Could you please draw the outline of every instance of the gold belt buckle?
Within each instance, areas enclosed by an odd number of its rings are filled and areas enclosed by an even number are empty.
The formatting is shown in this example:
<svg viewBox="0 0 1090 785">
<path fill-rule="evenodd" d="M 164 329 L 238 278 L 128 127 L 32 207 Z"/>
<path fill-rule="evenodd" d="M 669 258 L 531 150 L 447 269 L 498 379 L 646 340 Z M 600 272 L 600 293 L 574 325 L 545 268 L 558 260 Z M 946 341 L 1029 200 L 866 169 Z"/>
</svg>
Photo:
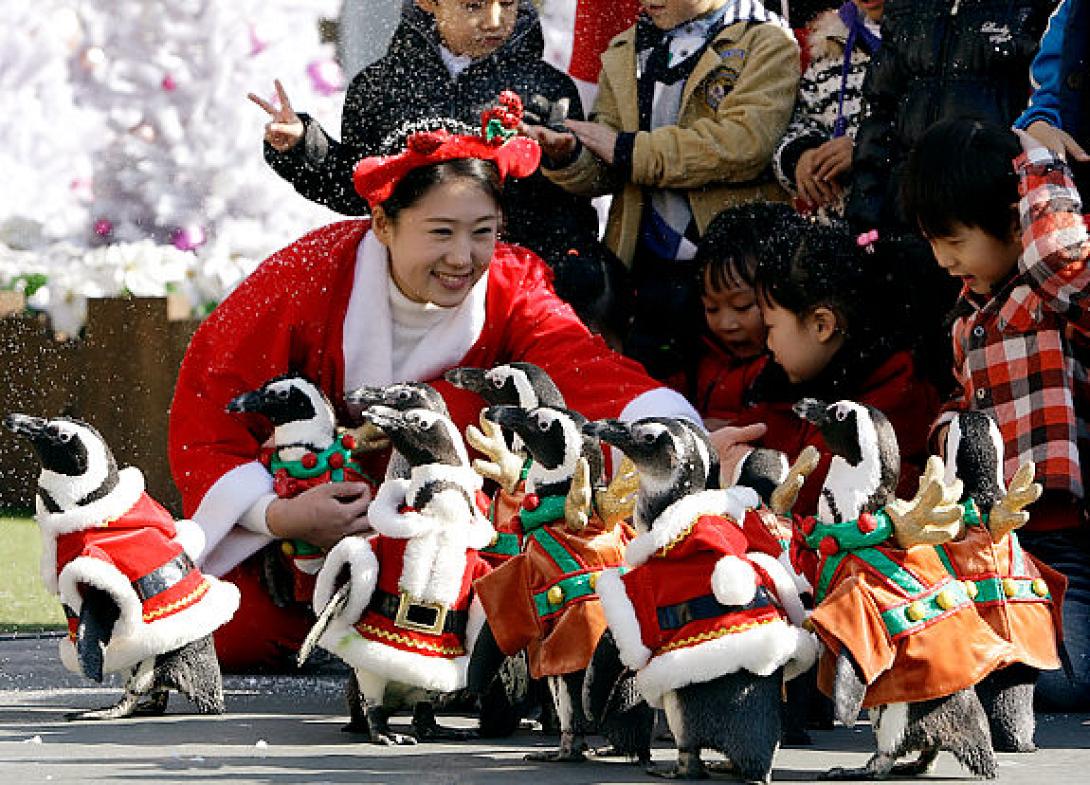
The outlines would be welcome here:
<svg viewBox="0 0 1090 785">
<path fill-rule="evenodd" d="M 399 628 L 436 635 L 442 634 L 448 609 L 445 604 L 415 601 L 404 591 L 399 594 L 399 603 L 394 623 Z M 429 613 L 433 615 L 433 619 L 429 622 L 421 619 L 420 617 Z M 411 613 L 417 618 L 409 618 Z"/>
</svg>

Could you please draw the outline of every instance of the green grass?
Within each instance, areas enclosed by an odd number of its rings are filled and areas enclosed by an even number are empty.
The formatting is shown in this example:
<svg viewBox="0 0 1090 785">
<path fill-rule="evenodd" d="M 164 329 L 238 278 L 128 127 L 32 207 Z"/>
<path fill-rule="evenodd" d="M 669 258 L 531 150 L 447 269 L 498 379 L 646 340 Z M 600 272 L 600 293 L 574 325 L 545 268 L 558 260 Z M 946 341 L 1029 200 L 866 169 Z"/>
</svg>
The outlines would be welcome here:
<svg viewBox="0 0 1090 785">
<path fill-rule="evenodd" d="M 59 600 L 46 591 L 42 582 L 39 564 L 41 549 L 40 534 L 35 521 L 25 518 L 0 518 L 0 541 L 4 546 L 0 553 L 0 632 L 21 632 L 64 628 L 65 621 Z"/>
</svg>

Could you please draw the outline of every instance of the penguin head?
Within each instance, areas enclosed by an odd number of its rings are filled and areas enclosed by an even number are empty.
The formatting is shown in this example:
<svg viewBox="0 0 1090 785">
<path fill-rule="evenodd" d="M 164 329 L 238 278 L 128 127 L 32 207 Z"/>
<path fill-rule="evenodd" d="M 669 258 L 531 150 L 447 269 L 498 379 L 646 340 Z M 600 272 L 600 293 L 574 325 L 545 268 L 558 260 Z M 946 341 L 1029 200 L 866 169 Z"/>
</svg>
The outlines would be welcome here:
<svg viewBox="0 0 1090 785">
<path fill-rule="evenodd" d="M 947 430 L 945 445 L 945 481 L 949 483 L 958 478 L 963 482 L 964 499 L 972 499 L 983 512 L 987 512 L 1005 495 L 1005 484 L 1002 477 L 1004 453 L 1004 443 L 996 422 L 985 413 L 976 411 L 959 412 L 951 421 Z"/>
<path fill-rule="evenodd" d="M 486 418 L 518 434 L 535 464 L 546 470 L 565 470 L 564 479 L 570 478 L 579 457 L 585 457 L 589 464 L 592 482 L 597 482 L 602 476 L 604 468 L 601 449 L 596 439 L 584 433 L 583 429 L 587 422 L 586 418 L 576 412 L 561 408 L 546 406 L 524 409 L 517 406 L 501 405 L 488 408 L 483 414 Z"/>
<path fill-rule="evenodd" d="M 768 448 L 754 448 L 736 465 L 735 472 L 736 476 L 731 484 L 752 488 L 766 505 L 770 503 L 773 491 L 786 479 L 790 467 L 787 456 L 780 451 Z"/>
<path fill-rule="evenodd" d="M 419 382 L 401 382 L 385 386 L 360 386 L 346 395 L 346 401 L 349 405 L 367 408 L 371 406 L 379 405 L 402 411 L 417 408 L 427 409 L 445 415 L 449 414 L 445 400 L 432 386 Z"/>
<path fill-rule="evenodd" d="M 456 386 L 476 393 L 493 405 L 517 405 L 527 409 L 542 405 L 563 408 L 565 404 L 564 399 L 553 381 L 544 370 L 534 364 L 522 362 L 515 362 L 496 366 L 489 370 L 467 367 L 452 369 L 444 374 L 445 379 Z"/>
<path fill-rule="evenodd" d="M 690 430 L 685 423 L 673 418 L 651 417 L 631 422 L 607 420 L 591 422 L 584 426 L 584 432 L 616 448 L 630 458 L 640 472 L 641 478 L 656 478 L 664 482 L 669 478 L 676 478 L 685 484 L 687 493 L 704 489 L 706 482 L 704 462 Z"/>
<path fill-rule="evenodd" d="M 66 511 L 103 497 L 112 491 L 118 484 L 118 469 L 112 452 L 97 430 L 85 422 L 67 417 L 47 419 L 14 413 L 4 417 L 4 425 L 13 432 L 28 439 L 39 456 L 42 466 L 38 481 L 38 493 L 47 510 L 54 512 Z"/>
<path fill-rule="evenodd" d="M 468 457 L 460 435 L 454 423 L 444 414 L 421 408 L 400 411 L 390 407 L 376 405 L 361 413 L 362 419 L 373 424 L 387 434 L 393 446 L 413 467 L 431 464 L 442 464 L 456 466 L 468 466 Z"/>
</svg>

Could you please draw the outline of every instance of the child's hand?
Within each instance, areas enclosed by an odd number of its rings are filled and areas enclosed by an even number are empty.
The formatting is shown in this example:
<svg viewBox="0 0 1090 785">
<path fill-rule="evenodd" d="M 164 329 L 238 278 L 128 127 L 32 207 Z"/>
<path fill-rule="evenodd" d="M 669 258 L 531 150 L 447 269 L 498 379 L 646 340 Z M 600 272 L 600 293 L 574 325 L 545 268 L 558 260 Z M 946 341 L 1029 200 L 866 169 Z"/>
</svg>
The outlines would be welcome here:
<svg viewBox="0 0 1090 785">
<path fill-rule="evenodd" d="M 266 521 L 271 534 L 279 539 L 299 539 L 321 548 L 330 548 L 346 536 L 368 531 L 371 527 L 365 515 L 371 500 L 370 486 L 363 482 L 332 482 L 312 487 L 296 497 L 277 499 L 270 503 L 266 511 Z"/>
<path fill-rule="evenodd" d="M 293 109 L 285 90 L 279 80 L 273 80 L 278 95 L 280 107 L 276 107 L 253 93 L 248 93 L 248 98 L 268 113 L 271 119 L 266 125 L 264 139 L 275 149 L 280 152 L 284 152 L 292 148 L 302 139 L 305 129 L 303 123 Z"/>
<path fill-rule="evenodd" d="M 593 122 L 573 120 L 567 120 L 566 124 L 573 132 L 580 142 L 599 158 L 608 165 L 612 165 L 614 160 L 614 150 L 618 133 L 607 126 Z"/>
<path fill-rule="evenodd" d="M 814 178 L 819 181 L 827 183 L 835 187 L 837 178 L 851 170 L 852 164 L 853 142 L 851 138 L 845 135 L 831 139 L 817 148 L 814 157 Z"/>
<path fill-rule="evenodd" d="M 796 166 L 795 177 L 796 187 L 800 196 L 812 206 L 817 207 L 833 203 L 837 197 L 837 192 L 831 183 L 816 178 L 816 158 L 817 148 L 811 148 L 802 153 Z"/>
<path fill-rule="evenodd" d="M 721 476 L 725 483 L 734 476 L 737 465 L 752 448 L 752 442 L 765 434 L 768 427 L 762 423 L 756 423 L 747 426 L 739 427 L 727 426 L 709 433 L 709 439 L 719 455 L 721 470 Z"/>
<path fill-rule="evenodd" d="M 576 148 L 576 136 L 572 133 L 554 131 L 544 126 L 536 125 L 529 125 L 524 123 L 518 128 L 521 134 L 537 142 L 541 148 L 544 155 L 552 161 L 559 163 L 567 162 Z"/>
<path fill-rule="evenodd" d="M 1018 129 L 1013 129 L 1023 143 L 1023 149 L 1028 150 L 1026 136 L 1030 137 L 1036 142 L 1038 146 L 1042 145 L 1061 158 L 1071 158 L 1080 162 L 1090 162 L 1090 157 L 1076 141 L 1065 131 L 1055 127 L 1043 120 L 1039 120 L 1032 123 L 1027 129 L 1028 134 Z"/>
</svg>

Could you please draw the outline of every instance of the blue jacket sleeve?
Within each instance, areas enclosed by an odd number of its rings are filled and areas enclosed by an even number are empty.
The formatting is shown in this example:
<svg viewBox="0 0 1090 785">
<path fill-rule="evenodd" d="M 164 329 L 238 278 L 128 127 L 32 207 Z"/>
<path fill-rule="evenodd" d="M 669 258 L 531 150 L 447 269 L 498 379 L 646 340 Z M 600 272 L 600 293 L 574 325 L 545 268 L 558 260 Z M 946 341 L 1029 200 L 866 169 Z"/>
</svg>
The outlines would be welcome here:
<svg viewBox="0 0 1090 785">
<path fill-rule="evenodd" d="M 1015 127 L 1025 129 L 1035 121 L 1042 120 L 1057 128 L 1062 128 L 1060 105 L 1064 37 L 1072 4 L 1080 0 L 1063 0 L 1050 17 L 1038 51 L 1031 65 L 1030 77 L 1033 90 L 1028 107 L 1014 123 Z"/>
</svg>

